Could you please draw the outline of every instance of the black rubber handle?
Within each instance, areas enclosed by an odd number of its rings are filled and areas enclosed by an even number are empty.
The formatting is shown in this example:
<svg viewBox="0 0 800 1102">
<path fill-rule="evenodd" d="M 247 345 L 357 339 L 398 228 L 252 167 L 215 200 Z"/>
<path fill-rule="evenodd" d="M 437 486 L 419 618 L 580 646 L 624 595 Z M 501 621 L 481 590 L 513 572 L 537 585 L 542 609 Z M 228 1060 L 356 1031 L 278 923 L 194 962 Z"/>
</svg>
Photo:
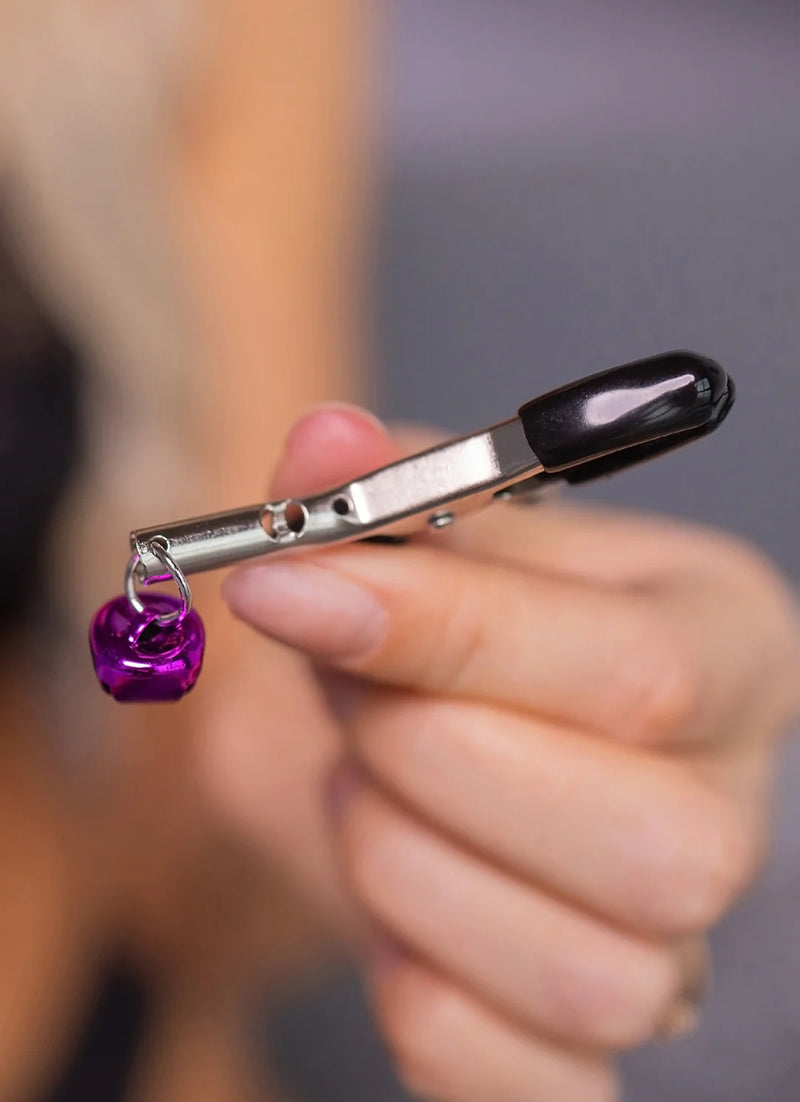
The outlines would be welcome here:
<svg viewBox="0 0 800 1102">
<path fill-rule="evenodd" d="M 528 442 L 548 473 L 554 473 L 574 484 L 607 475 L 707 434 L 720 424 L 734 403 L 735 387 L 726 372 L 714 361 L 691 351 L 673 351 L 613 368 L 551 392 L 520 407 L 519 414 Z"/>
</svg>

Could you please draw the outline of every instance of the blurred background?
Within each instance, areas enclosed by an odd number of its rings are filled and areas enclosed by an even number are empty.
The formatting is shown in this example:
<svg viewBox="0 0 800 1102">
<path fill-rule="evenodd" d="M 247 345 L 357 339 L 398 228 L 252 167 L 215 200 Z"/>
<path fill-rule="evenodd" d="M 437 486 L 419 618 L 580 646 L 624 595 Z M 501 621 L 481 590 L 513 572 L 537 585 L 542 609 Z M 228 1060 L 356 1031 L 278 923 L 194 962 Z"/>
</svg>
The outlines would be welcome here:
<svg viewBox="0 0 800 1102">
<path fill-rule="evenodd" d="M 79 638 L 93 605 L 119 585 L 127 530 L 137 522 L 229 505 L 262 489 L 281 434 L 297 411 L 316 398 L 367 395 L 383 415 L 469 430 L 502 418 L 536 393 L 589 372 L 669 348 L 690 347 L 718 359 L 736 378 L 739 404 L 718 436 L 584 492 L 589 497 L 711 521 L 754 539 L 797 580 L 800 370 L 800 9 L 789 0 L 462 0 L 457 5 L 418 0 L 273 6 L 170 3 L 69 6 L 0 2 L 0 176 L 4 225 L 0 312 L 2 535 L 7 787 L 0 858 L 6 867 L 0 934 L 4 987 L 24 992 L 5 1010 L 10 1099 L 285 1098 L 305 1102 L 400 1102 L 355 980 L 330 934 L 308 916 L 307 889 L 319 879 L 314 856 L 285 863 L 281 795 L 269 786 L 289 759 L 281 736 L 265 752 L 232 730 L 256 731 L 243 689 L 232 711 L 225 702 L 233 653 L 246 680 L 249 646 L 210 612 L 220 643 L 204 702 L 261 779 L 256 792 L 225 787 L 216 734 L 195 711 L 179 720 L 119 718 L 91 695 Z M 794 1102 L 800 1095 L 800 756 L 790 749 L 781 772 L 775 854 L 758 887 L 714 935 L 715 982 L 701 1029 L 691 1039 L 625 1059 L 629 1102 Z"/>
</svg>

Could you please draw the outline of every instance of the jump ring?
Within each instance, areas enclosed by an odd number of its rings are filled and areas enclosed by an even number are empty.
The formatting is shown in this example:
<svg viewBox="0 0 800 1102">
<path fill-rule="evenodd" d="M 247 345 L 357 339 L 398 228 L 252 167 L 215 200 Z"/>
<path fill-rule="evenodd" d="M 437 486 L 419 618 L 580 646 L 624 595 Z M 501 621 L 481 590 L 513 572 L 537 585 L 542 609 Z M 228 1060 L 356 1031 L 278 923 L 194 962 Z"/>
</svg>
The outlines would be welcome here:
<svg viewBox="0 0 800 1102">
<path fill-rule="evenodd" d="M 147 548 L 168 572 L 178 589 L 181 599 L 181 607 L 171 612 L 157 614 L 155 619 L 160 624 L 180 623 L 190 611 L 192 603 L 192 594 L 187 578 L 177 563 L 160 541 L 153 540 Z M 136 569 L 140 561 L 139 552 L 134 552 L 126 567 L 124 585 L 125 594 L 130 604 L 137 613 L 145 612 L 145 607 L 135 588 Z"/>
</svg>

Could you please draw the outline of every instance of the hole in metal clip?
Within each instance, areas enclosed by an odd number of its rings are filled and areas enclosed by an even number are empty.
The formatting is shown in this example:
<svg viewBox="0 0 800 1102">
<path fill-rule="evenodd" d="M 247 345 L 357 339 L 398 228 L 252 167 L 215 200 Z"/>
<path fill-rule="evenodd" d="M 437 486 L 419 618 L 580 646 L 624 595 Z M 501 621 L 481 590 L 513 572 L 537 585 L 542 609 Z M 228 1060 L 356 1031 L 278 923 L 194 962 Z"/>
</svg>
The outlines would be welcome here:
<svg viewBox="0 0 800 1102">
<path fill-rule="evenodd" d="M 298 534 L 302 532 L 305 526 L 307 515 L 305 509 L 297 502 L 291 500 L 286 503 L 284 515 L 289 528 L 293 533 Z"/>
<path fill-rule="evenodd" d="M 266 506 L 262 514 L 261 521 L 265 532 L 270 538 L 280 541 L 284 541 L 292 539 L 303 532 L 307 521 L 307 511 L 303 505 L 296 501 L 290 499 L 283 502 Z"/>
<path fill-rule="evenodd" d="M 351 504 L 347 498 L 341 496 L 334 499 L 332 505 L 334 512 L 341 516 L 345 516 L 351 511 Z"/>
</svg>

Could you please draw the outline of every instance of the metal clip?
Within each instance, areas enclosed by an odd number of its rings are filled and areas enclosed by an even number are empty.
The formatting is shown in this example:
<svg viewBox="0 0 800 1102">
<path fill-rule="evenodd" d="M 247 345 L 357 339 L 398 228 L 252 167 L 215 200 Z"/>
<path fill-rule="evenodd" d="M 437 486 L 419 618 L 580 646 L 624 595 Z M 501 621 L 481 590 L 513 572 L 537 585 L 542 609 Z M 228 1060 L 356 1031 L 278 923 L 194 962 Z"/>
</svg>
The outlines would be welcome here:
<svg viewBox="0 0 800 1102">
<path fill-rule="evenodd" d="M 311 497 L 273 502 L 135 531 L 131 537 L 131 549 L 139 555 L 138 576 L 141 581 L 166 580 L 164 565 L 152 548 L 166 548 L 185 575 L 225 566 L 250 557 L 386 534 L 406 535 L 429 523 L 432 528 L 443 527 L 453 515 L 488 504 L 495 492 L 544 469 L 526 439 L 520 418 L 515 418 L 480 433 L 449 442 L 367 474 L 326 493 Z"/>
<path fill-rule="evenodd" d="M 552 392 L 521 407 L 517 416 L 477 433 L 453 440 L 364 475 L 325 494 L 258 505 L 133 531 L 130 550 L 137 556 L 136 575 L 140 582 L 167 580 L 163 551 L 184 575 L 228 566 L 246 558 L 377 536 L 404 536 L 425 527 L 445 528 L 458 514 L 485 506 L 498 497 L 513 500 L 556 480 L 577 482 L 608 474 L 705 434 L 722 422 L 734 399 L 733 384 L 720 366 L 692 352 L 671 352 L 615 368 Z"/>
</svg>

